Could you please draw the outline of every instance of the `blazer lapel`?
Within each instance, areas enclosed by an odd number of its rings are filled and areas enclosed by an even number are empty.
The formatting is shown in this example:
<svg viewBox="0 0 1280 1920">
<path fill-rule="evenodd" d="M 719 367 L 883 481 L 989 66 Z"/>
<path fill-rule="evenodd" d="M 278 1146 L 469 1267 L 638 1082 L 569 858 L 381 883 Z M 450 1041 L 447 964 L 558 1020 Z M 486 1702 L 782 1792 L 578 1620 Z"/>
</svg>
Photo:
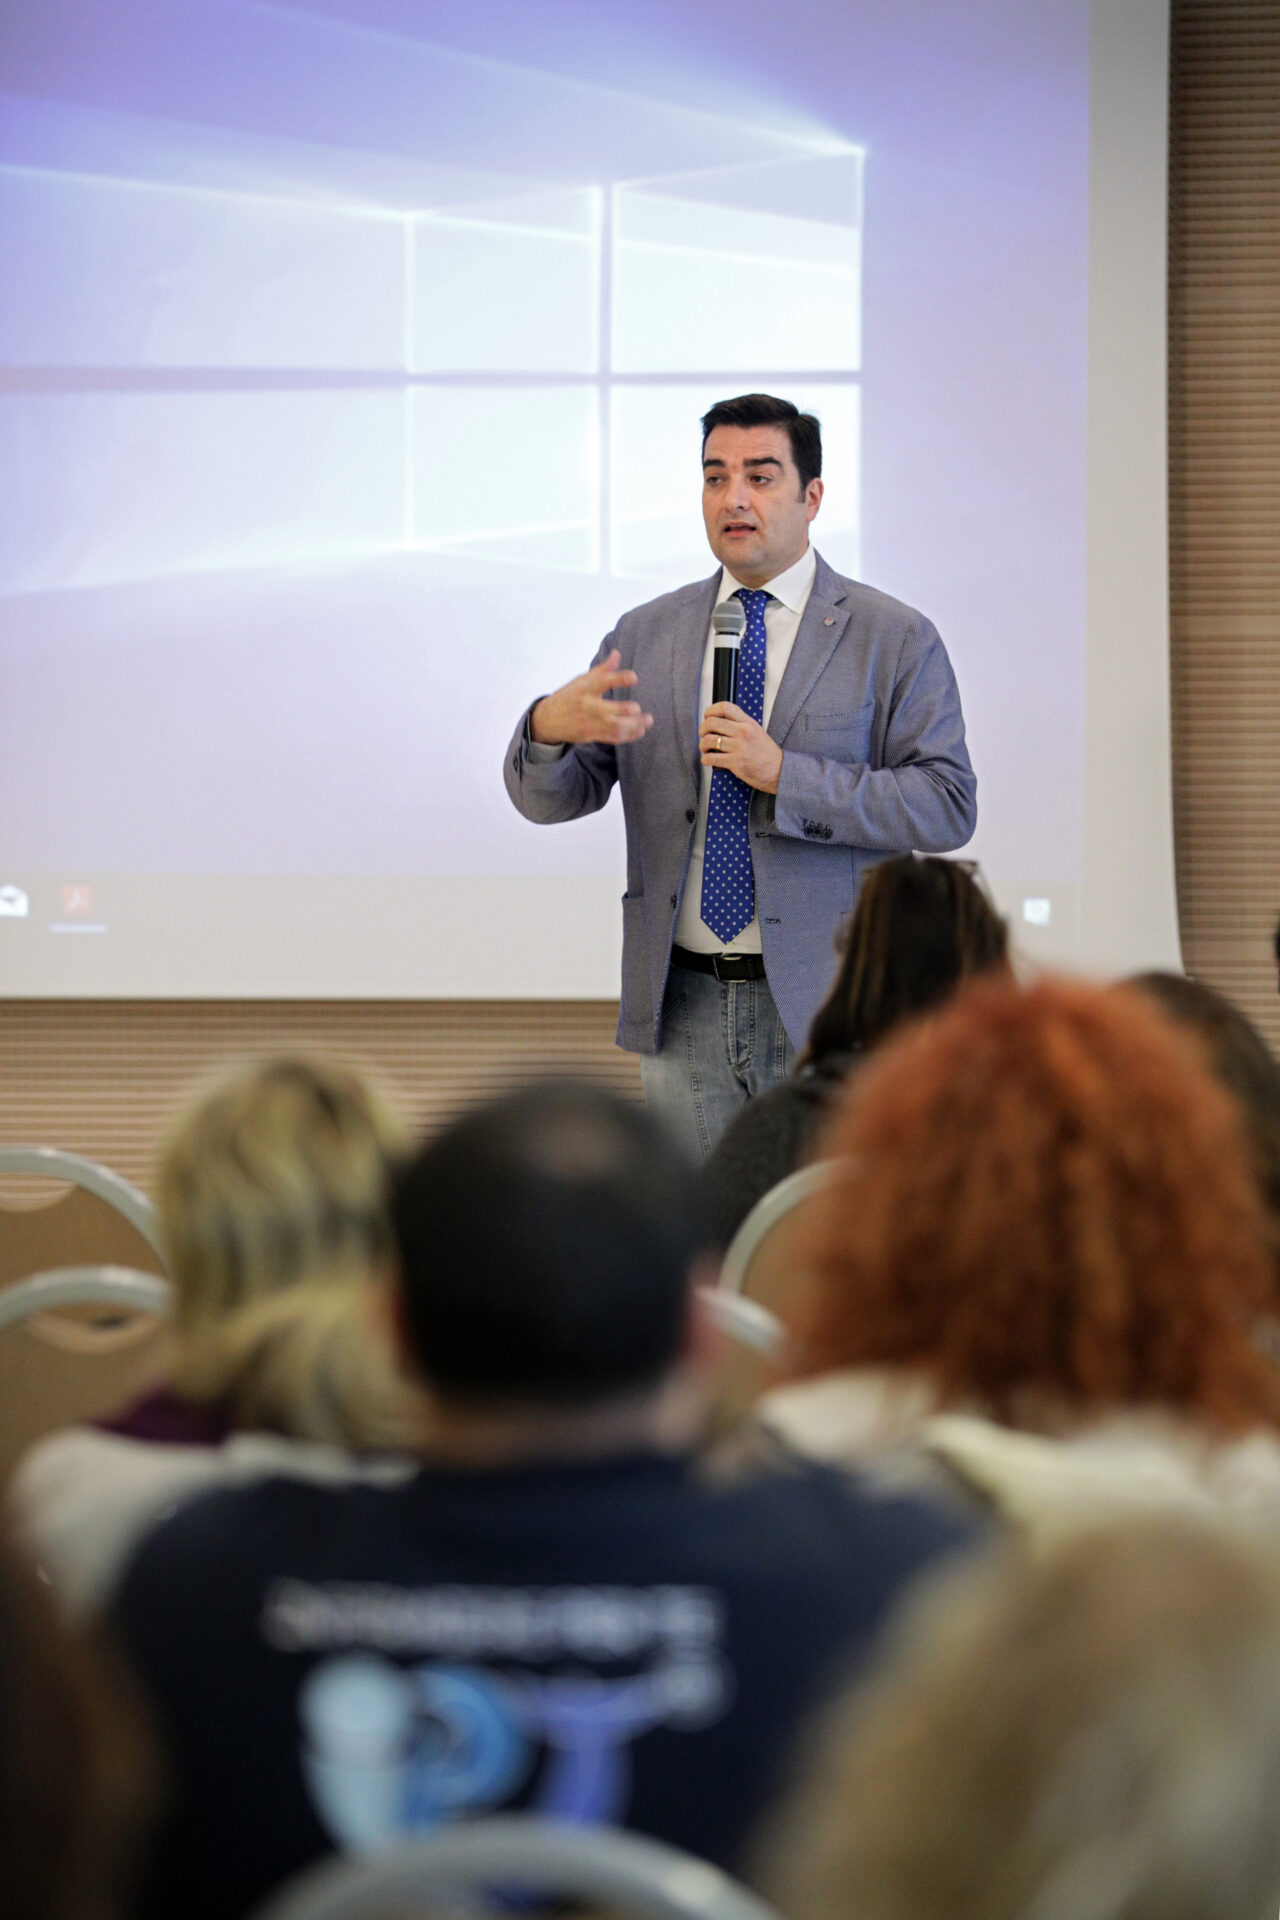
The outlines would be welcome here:
<svg viewBox="0 0 1280 1920">
<path fill-rule="evenodd" d="M 700 686 L 708 632 L 722 574 L 718 570 L 692 601 L 688 610 L 670 629 L 673 710 L 674 720 L 673 739 L 686 774 L 697 786 L 701 776 L 701 766 L 697 750 Z"/>
<path fill-rule="evenodd" d="M 815 579 L 770 716 L 767 732 L 781 745 L 800 713 L 817 678 L 827 664 L 841 638 L 850 616 L 844 605 L 844 588 L 820 556 L 816 556 Z"/>
</svg>

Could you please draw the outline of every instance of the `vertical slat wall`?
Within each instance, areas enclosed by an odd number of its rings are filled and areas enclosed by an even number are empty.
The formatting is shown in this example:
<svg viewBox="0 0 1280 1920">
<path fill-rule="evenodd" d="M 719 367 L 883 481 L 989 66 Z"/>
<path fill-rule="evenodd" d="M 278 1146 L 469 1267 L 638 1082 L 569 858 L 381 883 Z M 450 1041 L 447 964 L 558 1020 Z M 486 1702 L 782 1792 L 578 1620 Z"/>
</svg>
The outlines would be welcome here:
<svg viewBox="0 0 1280 1920">
<path fill-rule="evenodd" d="M 1171 59 L 1170 274 L 1170 508 L 1175 832 L 1182 941 L 1186 966 L 1240 1004 L 1280 1050 L 1280 1000 L 1270 942 L 1280 908 L 1280 0 L 1173 0 Z"/>
<path fill-rule="evenodd" d="M 533 1074 L 567 1071 L 639 1096 L 638 1062 L 612 1045 L 617 1003 L 599 1002 L 0 1002 L 0 1142 L 55 1145 L 97 1157 L 145 1187 L 160 1131 L 194 1082 L 227 1061 L 293 1045 L 318 1045 L 366 1064 L 419 1126 L 431 1126 L 459 1105 Z"/>
</svg>

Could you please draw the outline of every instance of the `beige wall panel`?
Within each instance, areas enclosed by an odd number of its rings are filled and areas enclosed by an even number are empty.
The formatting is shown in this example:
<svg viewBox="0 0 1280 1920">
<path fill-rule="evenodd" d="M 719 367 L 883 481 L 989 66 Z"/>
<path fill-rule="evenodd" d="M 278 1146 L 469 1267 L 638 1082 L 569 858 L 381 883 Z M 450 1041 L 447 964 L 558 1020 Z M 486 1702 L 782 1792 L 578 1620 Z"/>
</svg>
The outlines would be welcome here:
<svg viewBox="0 0 1280 1920">
<path fill-rule="evenodd" d="M 432 1126 L 458 1107 L 531 1076 L 552 1073 L 578 1074 L 639 1098 L 638 1060 L 614 1047 L 615 1002 L 339 1002 L 0 1002 L 0 1142 L 56 1145 L 98 1158 L 145 1187 L 161 1130 L 197 1080 L 230 1061 L 290 1046 L 318 1045 L 363 1063 L 374 1071 L 417 1126 Z"/>
</svg>

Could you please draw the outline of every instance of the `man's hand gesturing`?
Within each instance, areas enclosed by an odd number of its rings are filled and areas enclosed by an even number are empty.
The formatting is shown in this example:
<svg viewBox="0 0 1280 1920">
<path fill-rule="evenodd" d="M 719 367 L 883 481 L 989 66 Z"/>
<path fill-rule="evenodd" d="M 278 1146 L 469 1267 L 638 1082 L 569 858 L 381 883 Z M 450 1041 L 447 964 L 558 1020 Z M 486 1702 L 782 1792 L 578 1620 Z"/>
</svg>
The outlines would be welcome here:
<svg viewBox="0 0 1280 1920">
<path fill-rule="evenodd" d="M 563 688 L 537 702 L 530 716 L 530 737 L 535 743 L 547 745 L 593 743 L 622 744 L 640 739 L 653 723 L 653 715 L 644 713 L 638 703 L 604 698 L 611 690 L 637 684 L 636 672 L 620 669 L 620 653 L 615 649 L 598 665 L 568 682 Z"/>
</svg>

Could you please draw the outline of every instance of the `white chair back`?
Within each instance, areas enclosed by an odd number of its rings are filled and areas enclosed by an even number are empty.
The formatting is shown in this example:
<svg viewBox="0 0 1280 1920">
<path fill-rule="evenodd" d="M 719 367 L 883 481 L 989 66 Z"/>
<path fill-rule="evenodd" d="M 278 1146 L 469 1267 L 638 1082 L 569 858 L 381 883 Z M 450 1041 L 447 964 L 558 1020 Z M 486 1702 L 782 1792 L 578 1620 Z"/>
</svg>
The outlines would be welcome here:
<svg viewBox="0 0 1280 1920">
<path fill-rule="evenodd" d="M 117 1210 L 163 1260 L 156 1209 L 152 1201 L 134 1185 L 105 1166 L 81 1156 L 53 1148 L 17 1145 L 0 1148 L 0 1175 L 37 1176 L 83 1188 Z"/>
<path fill-rule="evenodd" d="M 822 1188 L 832 1178 L 833 1162 L 819 1161 L 793 1172 L 768 1191 L 753 1207 L 735 1233 L 722 1263 L 719 1286 L 729 1292 L 741 1294 L 745 1289 L 752 1264 L 767 1237 L 805 1201 Z"/>
<path fill-rule="evenodd" d="M 698 1288 L 699 1300 L 715 1325 L 740 1346 L 771 1358 L 780 1355 L 785 1339 L 784 1329 L 775 1315 L 758 1303 L 721 1286 Z"/>
<path fill-rule="evenodd" d="M 115 1308 L 129 1315 L 146 1314 L 164 1318 L 172 1311 L 172 1287 L 162 1276 L 117 1266 L 92 1265 L 60 1268 L 33 1275 L 0 1290 L 0 1332 L 36 1315 L 69 1306 L 98 1305 Z"/>
<path fill-rule="evenodd" d="M 468 1913 L 510 1914 L 511 1908 L 483 1898 L 486 1888 L 513 1889 L 547 1897 L 548 1905 L 567 1898 L 633 1920 L 780 1920 L 774 1910 L 709 1863 L 650 1838 L 616 1829 L 579 1827 L 526 1813 L 455 1823 L 419 1841 L 381 1849 L 364 1857 L 329 1859 L 295 1878 L 257 1910 L 252 1920 L 405 1920 L 407 1916 L 439 1915 L 462 1907 Z"/>
</svg>

